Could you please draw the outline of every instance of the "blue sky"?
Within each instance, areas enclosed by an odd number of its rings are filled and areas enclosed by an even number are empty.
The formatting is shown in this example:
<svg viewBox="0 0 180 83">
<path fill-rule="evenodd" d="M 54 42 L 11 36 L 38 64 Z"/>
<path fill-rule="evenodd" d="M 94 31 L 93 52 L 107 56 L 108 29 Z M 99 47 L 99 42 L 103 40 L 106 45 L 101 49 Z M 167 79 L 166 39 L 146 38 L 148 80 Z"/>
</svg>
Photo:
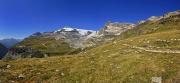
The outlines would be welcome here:
<svg viewBox="0 0 180 83">
<path fill-rule="evenodd" d="M 104 25 L 107 21 L 118 22 L 126 22 L 135 23 L 140 20 L 146 19 L 151 16 L 153 15 L 155 16 L 159 16 L 165 13 L 170 11 L 174 11 L 180 9 L 180 0 L 0 0 L 0 39 L 4 38 L 8 38 L 12 37 L 17 38 L 22 38 L 26 37 L 35 32 L 37 32 L 52 31 L 64 26 L 70 26 L 78 28 L 87 29 L 97 30 L 104 26 Z"/>
</svg>

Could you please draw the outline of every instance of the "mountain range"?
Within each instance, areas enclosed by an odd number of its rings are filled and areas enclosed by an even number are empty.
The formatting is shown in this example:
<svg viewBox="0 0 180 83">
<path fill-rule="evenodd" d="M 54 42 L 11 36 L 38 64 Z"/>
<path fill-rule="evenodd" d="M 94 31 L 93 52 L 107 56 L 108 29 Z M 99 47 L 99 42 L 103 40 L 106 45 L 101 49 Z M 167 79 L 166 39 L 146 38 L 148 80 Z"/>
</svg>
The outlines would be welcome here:
<svg viewBox="0 0 180 83">
<path fill-rule="evenodd" d="M 19 57 L 23 58 L 32 57 L 43 57 L 60 55 L 73 54 L 75 54 L 80 52 L 85 49 L 95 46 L 112 41 L 115 37 L 119 35 L 123 32 L 133 28 L 134 26 L 135 28 L 135 24 L 125 23 L 119 23 L 115 22 L 117 23 L 108 23 L 99 31 L 88 30 L 80 29 L 69 27 L 64 27 L 58 30 L 51 32 L 46 32 L 40 33 L 42 32 L 37 32 L 33 34 L 12 48 L 10 50 L 5 57 L 5 58 L 8 57 L 6 56 L 15 58 Z"/>
<path fill-rule="evenodd" d="M 21 39 L 18 39 L 11 38 L 7 39 L 1 39 L 0 42 L 2 44 L 7 48 L 11 48 L 12 47 L 21 41 Z"/>
<path fill-rule="evenodd" d="M 14 46 L 20 42 L 22 40 L 20 39 L 8 38 L 10 39 L 1 39 L 0 42 L 0 59 L 1 59 L 5 56 L 8 51 L 8 49 L 12 48 Z"/>
<path fill-rule="evenodd" d="M 166 83 L 176 83 L 180 82 L 179 78 L 180 76 L 180 35 L 180 10 L 172 12 L 167 13 L 162 16 L 153 16 L 145 20 L 140 21 L 136 24 L 109 22 L 101 29 L 99 31 L 85 30 L 75 28 L 67 27 L 62 28 L 56 31 L 40 33 L 40 32 L 33 34 L 16 45 L 11 49 L 5 57 L 5 59 L 16 59 L 18 60 L 0 61 L 0 68 L 3 72 L 0 72 L 0 80 L 4 83 L 10 82 L 30 83 L 34 82 L 51 83 L 117 83 L 150 83 L 163 81 L 161 82 Z M 37 57 L 39 58 L 32 58 Z"/>
</svg>

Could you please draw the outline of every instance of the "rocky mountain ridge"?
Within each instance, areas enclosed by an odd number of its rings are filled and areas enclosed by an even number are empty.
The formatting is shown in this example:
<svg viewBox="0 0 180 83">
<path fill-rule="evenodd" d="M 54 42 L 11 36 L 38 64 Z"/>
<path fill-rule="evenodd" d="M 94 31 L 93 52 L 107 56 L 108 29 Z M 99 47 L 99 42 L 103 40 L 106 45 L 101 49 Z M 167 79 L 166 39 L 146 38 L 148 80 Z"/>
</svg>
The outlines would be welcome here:
<svg viewBox="0 0 180 83">
<path fill-rule="evenodd" d="M 162 16 L 152 16 L 150 17 L 146 20 L 139 21 L 138 25 L 139 24 L 141 24 L 149 21 L 154 22 L 159 21 L 159 20 L 171 17 L 175 16 L 180 15 L 180 10 L 176 10 L 178 11 L 169 12 L 165 14 Z"/>
<path fill-rule="evenodd" d="M 87 40 L 86 39 L 93 37 L 97 35 L 97 31 L 90 30 L 80 29 L 69 27 L 64 27 L 60 29 L 52 32 L 47 32 L 41 33 L 39 32 L 35 33 L 29 37 L 40 37 L 53 38 L 57 40 L 63 40 L 71 46 L 69 47 L 76 48 L 85 48 L 85 46 L 83 46 L 83 42 Z"/>
</svg>

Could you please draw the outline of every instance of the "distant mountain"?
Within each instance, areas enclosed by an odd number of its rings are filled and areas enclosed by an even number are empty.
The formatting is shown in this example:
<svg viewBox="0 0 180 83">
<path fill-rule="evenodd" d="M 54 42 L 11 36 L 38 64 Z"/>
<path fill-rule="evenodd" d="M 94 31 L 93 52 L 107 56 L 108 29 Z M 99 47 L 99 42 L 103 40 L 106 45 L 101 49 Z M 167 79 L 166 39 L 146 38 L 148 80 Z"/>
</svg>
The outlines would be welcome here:
<svg viewBox="0 0 180 83">
<path fill-rule="evenodd" d="M 52 32 L 46 32 L 42 33 L 38 32 L 30 36 L 29 38 L 38 38 L 36 37 L 41 38 L 52 38 L 56 40 L 57 41 L 63 41 L 67 43 L 68 43 L 71 48 L 85 48 L 85 45 L 84 47 L 83 43 L 86 39 L 97 35 L 95 34 L 98 32 L 91 30 L 80 29 L 69 27 L 64 27 L 60 29 Z"/>
<path fill-rule="evenodd" d="M 9 39 L 4 39 L 0 40 L 1 45 L 2 44 L 7 48 L 11 48 L 12 47 L 21 41 L 21 39 L 17 39 L 11 38 Z"/>
<path fill-rule="evenodd" d="M 25 58 L 30 57 L 41 57 L 52 56 L 59 55 L 72 54 L 77 53 L 84 48 L 83 41 L 87 40 L 86 39 L 86 38 L 94 36 L 96 33 L 96 31 L 90 30 L 78 29 L 69 27 L 65 27 L 58 30 L 51 32 L 43 32 L 45 33 L 37 32 L 35 33 L 30 36 L 22 41 L 12 48 L 10 50 L 7 54 L 6 57 L 12 56 Z"/>
<path fill-rule="evenodd" d="M 4 57 L 4 56 L 7 52 L 8 51 L 7 48 L 0 43 L 0 59 Z"/>
</svg>

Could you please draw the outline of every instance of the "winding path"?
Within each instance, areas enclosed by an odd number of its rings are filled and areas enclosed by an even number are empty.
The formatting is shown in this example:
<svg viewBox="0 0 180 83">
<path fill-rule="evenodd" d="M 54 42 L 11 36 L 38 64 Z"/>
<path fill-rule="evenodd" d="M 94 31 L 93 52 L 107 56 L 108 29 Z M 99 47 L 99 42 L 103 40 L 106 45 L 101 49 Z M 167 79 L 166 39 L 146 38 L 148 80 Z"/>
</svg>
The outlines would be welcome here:
<svg viewBox="0 0 180 83">
<path fill-rule="evenodd" d="M 134 46 L 126 44 L 122 44 L 125 46 L 126 46 L 137 49 L 143 50 L 148 52 L 161 53 L 169 53 L 180 54 L 180 50 L 176 50 L 164 49 L 156 49 L 156 50 L 142 47 Z"/>
</svg>

